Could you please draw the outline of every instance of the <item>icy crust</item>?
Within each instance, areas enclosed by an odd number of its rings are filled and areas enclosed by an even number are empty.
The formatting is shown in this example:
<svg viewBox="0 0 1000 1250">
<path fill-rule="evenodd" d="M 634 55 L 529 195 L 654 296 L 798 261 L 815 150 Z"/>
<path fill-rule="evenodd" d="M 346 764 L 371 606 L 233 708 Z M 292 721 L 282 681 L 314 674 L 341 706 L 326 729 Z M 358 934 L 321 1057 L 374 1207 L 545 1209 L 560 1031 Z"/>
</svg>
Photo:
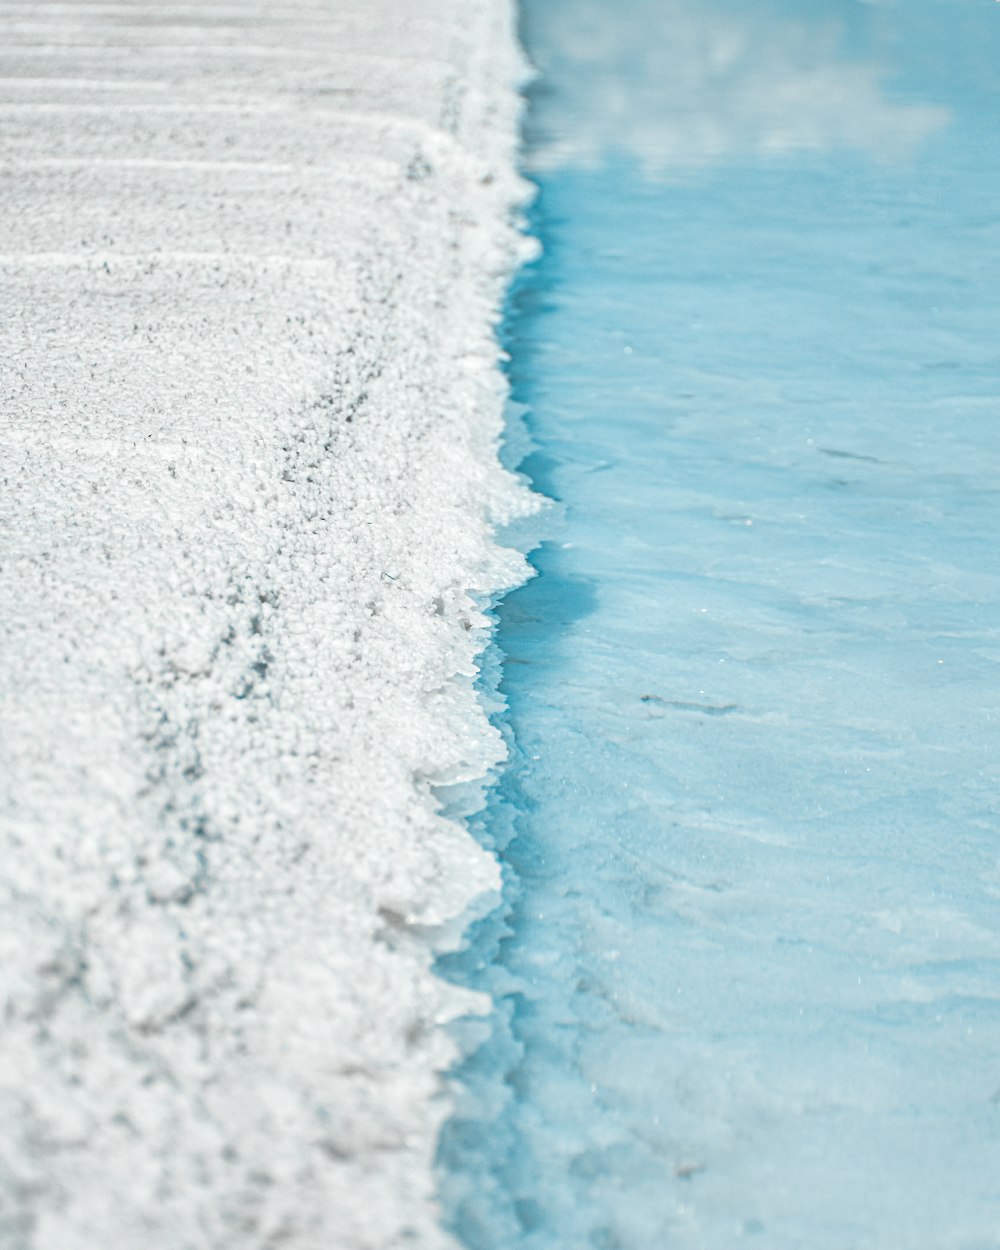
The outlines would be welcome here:
<svg viewBox="0 0 1000 1250">
<path fill-rule="evenodd" d="M 437 1226 L 431 1167 L 436 1132 L 448 1109 L 438 1074 L 452 1059 L 444 1023 L 479 1001 L 431 975 L 431 935 L 498 882 L 496 865 L 461 827 L 440 817 L 431 788 L 486 773 L 504 750 L 472 690 L 486 619 L 474 605 L 522 576 L 521 558 L 493 544 L 492 527 L 526 505 L 495 457 L 504 397 L 492 327 L 519 245 L 511 217 L 523 191 L 513 172 L 519 63 L 508 0 L 318 0 L 312 4 L 4 4 L 0 80 L 2 455 L 2 922 L 0 926 L 0 1248 L 13 1250 L 439 1247 L 449 1243 Z"/>
</svg>

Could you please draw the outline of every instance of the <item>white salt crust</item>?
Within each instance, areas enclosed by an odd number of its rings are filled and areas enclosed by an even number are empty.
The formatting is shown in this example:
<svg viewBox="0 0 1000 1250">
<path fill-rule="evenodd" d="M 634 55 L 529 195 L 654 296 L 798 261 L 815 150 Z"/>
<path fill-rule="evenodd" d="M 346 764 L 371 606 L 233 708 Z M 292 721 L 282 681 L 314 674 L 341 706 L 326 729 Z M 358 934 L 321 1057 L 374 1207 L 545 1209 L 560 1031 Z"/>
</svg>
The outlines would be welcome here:
<svg viewBox="0 0 1000 1250">
<path fill-rule="evenodd" d="M 497 883 L 497 869 L 462 828 L 437 815 L 431 784 L 481 776 L 503 753 L 471 689 L 484 621 L 472 598 L 518 581 L 523 562 L 491 541 L 492 525 L 526 508 L 526 496 L 495 460 L 505 394 L 492 327 L 520 246 L 514 219 L 524 191 L 514 172 L 520 64 L 510 0 L 229 0 L 222 3 L 0 3 L 0 367 L 2 371 L 0 863 L 0 1246 L 5 1250 L 296 1250 L 450 1246 L 434 1207 L 432 1151 L 447 1104 L 440 1074 L 453 1057 L 444 1021 L 483 1004 L 431 975 L 431 938 Z"/>
</svg>

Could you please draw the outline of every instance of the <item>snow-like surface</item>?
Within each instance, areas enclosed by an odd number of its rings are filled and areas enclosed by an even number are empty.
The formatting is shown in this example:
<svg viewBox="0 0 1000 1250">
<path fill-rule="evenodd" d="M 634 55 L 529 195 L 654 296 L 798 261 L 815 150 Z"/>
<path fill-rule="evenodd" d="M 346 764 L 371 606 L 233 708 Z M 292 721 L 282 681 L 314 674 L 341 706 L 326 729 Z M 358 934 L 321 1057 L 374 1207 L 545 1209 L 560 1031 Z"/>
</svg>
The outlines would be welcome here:
<svg viewBox="0 0 1000 1250">
<path fill-rule="evenodd" d="M 522 505 L 493 455 L 504 401 L 491 325 L 518 244 L 511 225 L 518 55 L 504 0 L 319 0 L 280 4 L 3 3 L 0 84 L 2 455 L 2 924 L 0 928 L 0 1245 L 6 1250 L 439 1246 L 429 1162 L 445 1104 L 437 1075 L 451 1055 L 441 1024 L 475 1000 L 431 976 L 429 933 L 495 885 L 495 867 L 464 831 L 435 814 L 432 781 L 481 774 L 502 750 L 470 688 L 481 621 L 468 594 L 516 581 L 519 560 L 491 543 L 491 522 Z"/>
</svg>

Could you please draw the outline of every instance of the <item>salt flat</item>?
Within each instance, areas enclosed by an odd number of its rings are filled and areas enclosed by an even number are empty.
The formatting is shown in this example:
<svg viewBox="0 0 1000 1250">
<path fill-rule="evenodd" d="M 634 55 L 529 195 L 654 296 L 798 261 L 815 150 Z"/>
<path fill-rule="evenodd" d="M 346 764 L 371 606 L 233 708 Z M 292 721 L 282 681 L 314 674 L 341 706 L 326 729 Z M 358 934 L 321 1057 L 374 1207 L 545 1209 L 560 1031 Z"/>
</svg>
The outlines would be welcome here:
<svg viewBox="0 0 1000 1250">
<path fill-rule="evenodd" d="M 430 935 L 496 884 L 496 868 L 464 831 L 436 814 L 431 784 L 479 775 L 503 752 L 471 689 L 484 621 L 472 597 L 518 580 L 521 559 L 491 542 L 492 525 L 525 505 L 494 455 L 505 395 L 491 326 L 520 245 L 513 218 L 523 191 L 513 172 L 520 64 L 506 0 L 316 0 L 312 3 L 145 3 L 0 3 L 0 388 L 2 925 L 0 929 L 0 1246 L 5 1250 L 440 1246 L 430 1169 L 451 1045 L 438 1025 L 478 1001 L 430 975 Z"/>
</svg>

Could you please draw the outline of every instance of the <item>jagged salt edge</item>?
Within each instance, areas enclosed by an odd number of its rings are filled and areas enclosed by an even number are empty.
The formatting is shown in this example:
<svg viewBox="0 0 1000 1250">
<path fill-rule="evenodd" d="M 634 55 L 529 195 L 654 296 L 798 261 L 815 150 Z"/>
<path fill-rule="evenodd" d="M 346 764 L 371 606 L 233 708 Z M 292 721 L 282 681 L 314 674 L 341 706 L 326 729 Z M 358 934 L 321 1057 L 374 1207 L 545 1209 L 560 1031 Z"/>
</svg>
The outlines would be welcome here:
<svg viewBox="0 0 1000 1250">
<path fill-rule="evenodd" d="M 535 75 L 516 34 L 516 0 L 507 0 L 499 17 L 500 36 L 480 46 L 481 56 L 470 77 L 489 86 L 481 90 L 483 131 L 491 140 L 486 179 L 497 196 L 501 214 L 496 233 L 485 241 L 477 265 L 483 275 L 483 291 L 491 313 L 481 351 L 472 367 L 482 393 L 471 429 L 475 457 L 486 476 L 479 484 L 488 505 L 476 519 L 481 547 L 479 561 L 447 614 L 460 628 L 454 635 L 453 675 L 435 695 L 439 717 L 451 720 L 464 747 L 458 757 L 424 775 L 425 799 L 436 813 L 444 862 L 458 870 L 445 874 L 416 911 L 394 911 L 393 922 L 412 928 L 436 956 L 463 946 L 470 924 L 500 904 L 502 883 L 499 859 L 470 832 L 466 820 L 484 807 L 487 789 L 509 756 L 508 745 L 494 721 L 500 695 L 481 686 L 483 659 L 494 643 L 496 623 L 489 606 L 535 575 L 524 550 L 500 544 L 496 536 L 505 526 L 538 513 L 547 504 L 525 481 L 501 466 L 499 448 L 508 426 L 510 394 L 497 332 L 513 275 L 539 256 L 540 242 L 527 232 L 525 212 L 537 189 L 521 175 L 521 130 L 525 87 Z M 489 1016 L 495 1006 L 489 994 L 444 982 L 444 1005 L 435 1022 L 444 1045 L 438 1060 L 440 1073 L 458 1059 L 458 1037 L 446 1027 L 461 1017 Z M 454 1097 L 439 1099 L 437 1129 L 454 1112 Z"/>
</svg>

